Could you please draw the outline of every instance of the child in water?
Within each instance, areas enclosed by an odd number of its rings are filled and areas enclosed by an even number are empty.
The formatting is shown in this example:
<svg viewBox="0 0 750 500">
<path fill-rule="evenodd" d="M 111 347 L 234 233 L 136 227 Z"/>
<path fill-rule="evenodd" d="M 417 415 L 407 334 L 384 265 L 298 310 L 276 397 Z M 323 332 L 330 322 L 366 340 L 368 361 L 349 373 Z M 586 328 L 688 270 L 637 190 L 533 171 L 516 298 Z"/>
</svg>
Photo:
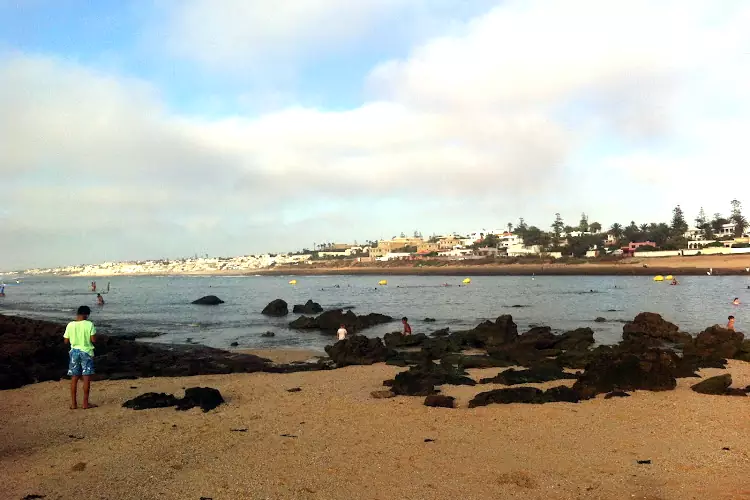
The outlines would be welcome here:
<svg viewBox="0 0 750 500">
<path fill-rule="evenodd" d="M 740 305 L 740 301 L 739 298 L 735 297 L 732 303 L 734 305 Z"/>
<path fill-rule="evenodd" d="M 97 293 L 97 305 L 102 306 L 105 304 L 103 297 L 102 298 L 101 294 Z"/>
<path fill-rule="evenodd" d="M 727 330 L 735 331 L 735 317 L 732 315 L 731 314 L 728 318 Z"/>
</svg>

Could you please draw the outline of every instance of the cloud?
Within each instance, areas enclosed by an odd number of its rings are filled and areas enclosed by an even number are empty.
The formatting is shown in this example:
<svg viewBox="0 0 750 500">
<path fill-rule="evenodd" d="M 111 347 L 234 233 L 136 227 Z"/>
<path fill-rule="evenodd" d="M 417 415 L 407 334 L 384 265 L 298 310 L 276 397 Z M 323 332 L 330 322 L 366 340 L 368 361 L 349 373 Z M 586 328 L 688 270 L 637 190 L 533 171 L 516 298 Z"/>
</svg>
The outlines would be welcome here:
<svg viewBox="0 0 750 500">
<path fill-rule="evenodd" d="M 280 0 L 273 2 L 261 0 L 173 0 L 159 3 L 163 15 L 155 28 L 154 39 L 164 39 L 172 53 L 215 69 L 233 70 L 261 67 L 263 73 L 271 67 L 284 67 L 291 59 L 300 65 L 307 59 L 315 59 L 333 53 L 351 53 L 353 48 L 362 48 L 364 42 L 369 40 L 376 45 L 393 45 L 398 41 L 414 41 L 445 27 L 458 16 L 478 11 L 495 2 L 488 0 Z"/>
<path fill-rule="evenodd" d="M 750 8 L 742 2 L 724 4 L 721 10 L 699 0 L 672 2 L 572 0 L 564 3 L 509 0 L 444 35 L 416 45 L 405 57 L 379 63 L 362 84 L 370 96 L 362 105 L 339 111 L 291 106 L 256 116 L 234 115 L 215 117 L 188 115 L 167 107 L 161 90 L 145 81 L 103 73 L 52 57 L 23 54 L 7 55 L 0 66 L 0 159 L 4 198 L 0 211 L 0 231 L 25 244 L 11 247 L 5 263 L 99 260 L 105 246 L 107 259 L 200 253 L 226 254 L 280 250 L 324 239 L 371 238 L 419 228 L 425 231 L 465 230 L 467 226 L 497 226 L 521 216 L 542 227 L 556 210 L 573 219 L 583 210 L 607 224 L 618 218 L 667 218 L 670 204 L 705 204 L 708 211 L 721 210 L 750 180 L 750 172 L 736 160 L 747 156 L 746 132 L 750 127 L 750 106 L 743 97 L 750 84 L 748 65 Z M 370 21 L 375 8 L 401 9 L 407 2 L 364 3 L 343 8 L 324 0 L 302 4 L 301 11 L 278 10 L 280 18 L 256 33 L 263 45 L 282 51 L 295 43 L 312 43 L 322 19 Z M 228 2 L 205 20 L 210 33 L 238 31 L 241 17 Z M 229 61 L 256 46 L 250 36 L 237 42 L 237 53 L 214 46 L 203 55 Z M 321 43 L 338 43 L 351 33 L 333 30 Z M 263 19 L 264 4 L 249 2 L 250 18 Z M 715 188 L 708 189 L 717 165 L 722 166 Z M 98 243 L 79 236 L 81 225 Z M 190 1 L 185 8 L 204 8 L 206 4 Z M 36 244 L 33 255 L 23 249 Z"/>
</svg>

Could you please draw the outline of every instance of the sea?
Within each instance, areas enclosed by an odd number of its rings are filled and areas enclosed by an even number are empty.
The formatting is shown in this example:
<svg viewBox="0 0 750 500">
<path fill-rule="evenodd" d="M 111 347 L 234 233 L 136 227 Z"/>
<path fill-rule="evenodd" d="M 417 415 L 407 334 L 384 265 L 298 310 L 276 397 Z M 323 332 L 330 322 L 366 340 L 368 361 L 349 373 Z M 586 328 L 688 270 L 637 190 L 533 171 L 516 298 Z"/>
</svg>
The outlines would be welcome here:
<svg viewBox="0 0 750 500">
<path fill-rule="evenodd" d="M 604 344 L 616 343 L 621 337 L 623 323 L 643 311 L 657 312 L 693 335 L 714 324 L 725 324 L 730 314 L 735 316 L 738 330 L 750 325 L 750 276 L 699 276 L 679 277 L 678 287 L 648 277 L 558 276 L 471 276 L 471 284 L 462 284 L 462 277 L 428 276 L 170 276 L 159 276 L 96 278 L 98 289 L 104 292 L 105 306 L 96 307 L 96 294 L 90 291 L 91 277 L 21 277 L 20 283 L 6 277 L 6 297 L 0 299 L 0 313 L 64 322 L 73 318 L 77 306 L 88 305 L 93 309 L 92 318 L 101 334 L 143 336 L 142 341 L 176 344 L 199 344 L 226 349 L 234 342 L 247 349 L 309 349 L 321 352 L 334 338 L 314 331 L 295 331 L 287 325 L 299 315 L 291 313 L 285 318 L 270 318 L 260 314 L 265 305 L 274 299 L 281 298 L 289 303 L 289 309 L 310 299 L 321 304 L 325 309 L 350 308 L 357 314 L 375 312 L 389 315 L 397 319 L 407 315 L 414 333 L 429 332 L 447 327 L 454 331 L 471 328 L 485 320 L 511 313 L 521 332 L 535 325 L 549 326 L 557 333 L 580 327 L 593 328 L 597 342 Z M 361 332 L 369 336 L 381 336 L 387 332 L 400 330 L 400 323 L 396 321 Z M 205 295 L 216 295 L 226 302 L 217 306 L 191 305 L 192 301 Z M 736 296 L 742 301 L 739 306 L 730 304 Z M 262 337 L 268 330 L 276 334 L 272 337 Z M 387 285 L 378 285 L 380 279 L 387 279 Z"/>
</svg>

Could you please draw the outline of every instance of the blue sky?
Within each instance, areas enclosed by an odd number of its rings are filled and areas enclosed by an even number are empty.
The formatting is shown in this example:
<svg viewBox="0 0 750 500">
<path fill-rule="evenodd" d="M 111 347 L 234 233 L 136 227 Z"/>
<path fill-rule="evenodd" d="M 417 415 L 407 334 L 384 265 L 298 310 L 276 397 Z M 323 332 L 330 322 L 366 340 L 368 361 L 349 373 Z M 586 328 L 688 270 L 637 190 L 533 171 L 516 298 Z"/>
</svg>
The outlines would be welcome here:
<svg viewBox="0 0 750 500">
<path fill-rule="evenodd" d="M 498 228 L 519 218 L 546 228 L 558 211 L 572 223 L 584 212 L 602 223 L 666 221 L 678 202 L 691 217 L 703 205 L 708 213 L 728 211 L 732 197 L 745 201 L 750 172 L 744 165 L 750 109 L 746 94 L 750 84 L 750 6 L 746 2 L 578 0 L 558 4 L 537 0 L 277 0 L 171 0 L 104 2 L 33 0 L 22 2 L 0 0 L 0 151 L 3 199 L 0 205 L 0 232 L 5 242 L 0 269 L 206 253 L 224 255 L 298 249 L 313 242 L 370 239 L 419 230 L 426 233 Z"/>
</svg>

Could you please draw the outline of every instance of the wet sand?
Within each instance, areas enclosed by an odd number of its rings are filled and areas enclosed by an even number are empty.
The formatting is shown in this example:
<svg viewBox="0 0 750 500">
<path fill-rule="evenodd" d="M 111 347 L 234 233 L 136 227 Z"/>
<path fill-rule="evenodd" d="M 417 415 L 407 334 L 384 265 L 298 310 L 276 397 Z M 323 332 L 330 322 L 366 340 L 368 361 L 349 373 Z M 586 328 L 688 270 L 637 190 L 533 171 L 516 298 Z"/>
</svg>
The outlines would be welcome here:
<svg viewBox="0 0 750 500">
<path fill-rule="evenodd" d="M 381 383 L 401 369 L 381 364 L 318 372 L 279 375 L 262 373 L 95 382 L 92 393 L 99 409 L 67 410 L 68 381 L 46 382 L 0 393 L 0 465 L 3 471 L 3 498 L 18 499 L 35 493 L 49 499 L 327 499 L 652 499 L 750 499 L 750 398 L 698 395 L 688 388 L 698 379 L 679 379 L 676 391 L 656 393 L 641 391 L 623 399 L 585 401 L 579 404 L 496 405 L 468 410 L 467 402 L 475 393 L 499 386 L 444 387 L 444 393 L 458 397 L 458 409 L 426 408 L 419 397 L 371 399 L 370 391 L 383 389 Z M 228 402 L 214 411 L 160 409 L 137 411 L 121 408 L 123 401 L 147 391 L 182 393 L 182 387 L 207 386 L 218 388 Z M 750 364 L 731 360 L 728 366 L 736 387 L 750 386 Z M 500 369 L 471 370 L 473 378 L 495 375 Z M 706 376 L 725 372 L 711 369 L 701 372 Z M 561 383 L 531 384 L 544 389 Z M 286 392 L 300 386 L 301 392 Z"/>
<path fill-rule="evenodd" d="M 327 356 L 325 352 L 306 349 L 291 349 L 279 348 L 277 349 L 229 349 L 232 351 L 258 356 L 262 358 L 268 359 L 277 364 L 285 364 L 297 362 L 303 362 L 318 357 Z"/>
</svg>

